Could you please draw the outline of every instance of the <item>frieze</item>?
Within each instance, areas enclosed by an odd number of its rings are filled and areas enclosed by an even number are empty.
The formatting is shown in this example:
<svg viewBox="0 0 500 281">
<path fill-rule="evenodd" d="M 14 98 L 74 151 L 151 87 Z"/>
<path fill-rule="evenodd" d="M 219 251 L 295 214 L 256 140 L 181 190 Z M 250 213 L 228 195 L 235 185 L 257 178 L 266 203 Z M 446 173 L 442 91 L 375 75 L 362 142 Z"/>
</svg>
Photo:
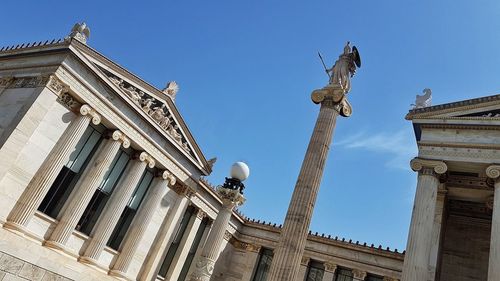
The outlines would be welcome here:
<svg viewBox="0 0 500 281">
<path fill-rule="evenodd" d="M 81 105 L 81 103 L 77 101 L 74 97 L 69 94 L 69 93 L 66 92 L 58 96 L 57 101 L 72 111 L 76 111 Z"/>
<path fill-rule="evenodd" d="M 438 157 L 444 159 L 461 159 L 470 161 L 473 159 L 477 159 L 483 161 L 484 159 L 500 161 L 500 154 L 497 150 L 485 149 L 466 148 L 462 148 L 454 147 L 456 148 L 439 147 L 419 146 L 419 156 L 426 157 Z"/>
<path fill-rule="evenodd" d="M 133 102 L 137 106 L 148 115 L 186 151 L 193 156 L 194 155 L 186 139 L 180 132 L 179 126 L 176 122 L 166 104 L 143 91 L 138 89 L 122 79 L 113 75 L 110 72 L 99 67 L 99 68 L 110 80 L 114 84 L 124 92 Z"/>
<path fill-rule="evenodd" d="M 8 88 L 31 88 L 44 87 L 47 83 L 49 80 L 49 76 L 47 75 L 41 75 L 43 76 L 27 77 L 14 77 L 11 83 L 9 83 Z"/>
<path fill-rule="evenodd" d="M 3 88 L 8 87 L 10 84 L 14 79 L 13 77 L 4 77 L 0 78 L 0 87 Z"/>
<path fill-rule="evenodd" d="M 260 251 L 261 247 L 262 246 L 256 245 L 251 243 L 243 242 L 237 239 L 234 236 L 230 238 L 229 243 L 236 249 L 237 249 L 250 252 L 254 252 L 258 253 Z"/>
</svg>

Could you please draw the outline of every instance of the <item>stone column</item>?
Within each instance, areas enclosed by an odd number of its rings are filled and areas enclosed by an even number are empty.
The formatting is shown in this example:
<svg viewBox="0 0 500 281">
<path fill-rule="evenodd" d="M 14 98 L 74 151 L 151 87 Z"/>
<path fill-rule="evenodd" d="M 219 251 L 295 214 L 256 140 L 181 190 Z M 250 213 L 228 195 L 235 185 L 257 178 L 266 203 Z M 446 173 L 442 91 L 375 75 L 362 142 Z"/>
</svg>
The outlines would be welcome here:
<svg viewBox="0 0 500 281">
<path fill-rule="evenodd" d="M 434 223 L 432 235 L 432 243 L 429 262 L 429 276 L 427 281 L 434 281 L 436 276 L 436 271 L 438 264 L 438 260 L 441 238 L 441 233 L 443 216 L 447 190 L 444 183 L 439 186 L 438 190 L 435 210 Z"/>
<path fill-rule="evenodd" d="M 437 192 L 439 184 L 439 175 L 447 172 L 447 166 L 443 161 L 427 160 L 418 158 L 414 158 L 410 164 L 412 169 L 419 172 L 413 211 L 404 262 L 402 276 L 402 281 L 421 281 L 427 279 L 429 266 L 430 255 L 433 238 L 432 233 L 433 231 Z"/>
<path fill-rule="evenodd" d="M 323 277 L 322 281 L 334 281 L 335 273 L 337 269 L 337 265 L 331 262 L 325 262 L 324 265 L 325 268 Z"/>
<path fill-rule="evenodd" d="M 295 187 L 289 206 L 278 245 L 275 252 L 269 275 L 269 281 L 284 281 L 295 280 L 298 272 L 301 258 L 303 254 L 308 234 L 311 219 L 324 168 L 332 138 L 337 116 L 340 114 L 347 117 L 351 115 L 351 108 L 345 97 L 345 92 L 339 85 L 330 85 L 322 89 L 312 92 L 312 98 L 313 102 L 322 104 L 320 110 Z"/>
<path fill-rule="evenodd" d="M 353 276 L 353 280 L 359 281 L 358 280 L 362 281 L 365 280 L 366 276 L 367 276 L 367 272 L 358 269 L 354 269 L 352 270 Z M 423 281 L 422 279 L 421 281 Z"/>
<path fill-rule="evenodd" d="M 79 115 L 72 121 L 40 167 L 10 213 L 4 226 L 6 228 L 24 232 L 25 228 L 29 221 L 33 216 L 39 206 L 62 168 L 67 162 L 76 145 L 91 122 L 96 125 L 100 123 L 101 119 L 100 115 L 88 105 L 82 105 L 79 110 Z"/>
<path fill-rule="evenodd" d="M 204 246 L 201 254 L 196 263 L 194 271 L 190 276 L 188 280 L 195 281 L 209 281 L 213 273 L 215 262 L 220 253 L 220 250 L 228 224 L 231 217 L 233 208 L 236 206 L 241 205 L 244 201 L 243 195 L 241 194 L 239 189 L 234 190 L 226 188 L 219 188 L 218 192 L 222 199 L 222 206 L 213 224 L 210 232 Z"/>
<path fill-rule="evenodd" d="M 126 148 L 130 146 L 130 141 L 122 132 L 117 130 L 112 133 L 111 138 L 102 144 L 88 165 L 74 189 L 73 193 L 70 197 L 70 201 L 65 203 L 69 206 L 65 209 L 57 225 L 48 240 L 44 244 L 45 246 L 65 251 L 65 245 L 90 201 L 97 187 L 102 181 L 104 176 L 108 170 L 121 145 Z"/>
<path fill-rule="evenodd" d="M 176 182 L 176 178 L 168 171 L 164 171 L 160 177 L 155 178 L 154 182 L 152 185 L 138 211 L 125 237 L 118 257 L 109 274 L 114 276 L 121 277 L 125 279 L 128 268 L 143 236 L 144 235 L 156 209 L 157 209 L 164 195 L 168 189 L 168 185 L 173 186 Z"/>
<path fill-rule="evenodd" d="M 141 271 L 139 275 L 140 276 L 138 280 L 145 281 L 149 281 L 155 279 L 161 266 L 162 261 L 164 258 L 165 251 L 170 244 L 173 238 L 173 234 L 188 206 L 191 198 L 196 193 L 185 185 L 181 184 L 178 182 L 170 188 L 176 194 L 172 196 L 172 205 L 169 209 L 164 221 L 150 250 L 145 260 Z"/>
<path fill-rule="evenodd" d="M 122 213 L 139 182 L 147 166 L 154 169 L 155 163 L 153 158 L 145 152 L 141 152 L 133 161 L 129 162 L 128 166 L 115 190 L 112 194 L 91 234 L 90 242 L 85 251 L 84 255 L 79 258 L 79 261 L 88 264 L 97 265 L 97 262 L 102 251 L 106 245 Z"/>
<path fill-rule="evenodd" d="M 500 213 L 500 165 L 490 165 L 486 170 L 486 175 L 490 178 L 494 179 L 494 187 L 493 210 L 491 231 L 490 246 L 489 258 L 488 273 L 488 281 L 495 281 L 500 280 Z"/>
</svg>

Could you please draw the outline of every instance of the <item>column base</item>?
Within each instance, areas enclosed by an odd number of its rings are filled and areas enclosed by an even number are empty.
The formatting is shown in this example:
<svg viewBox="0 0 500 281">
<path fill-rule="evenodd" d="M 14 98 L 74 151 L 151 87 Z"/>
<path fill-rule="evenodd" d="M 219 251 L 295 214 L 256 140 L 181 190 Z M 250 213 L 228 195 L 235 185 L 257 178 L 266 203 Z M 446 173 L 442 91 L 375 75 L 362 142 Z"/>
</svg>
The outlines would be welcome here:
<svg viewBox="0 0 500 281">
<path fill-rule="evenodd" d="M 66 255 L 73 258 L 78 258 L 79 255 L 75 252 L 74 252 L 64 244 L 60 243 L 56 241 L 48 240 L 47 240 L 43 242 L 43 246 L 49 248 L 58 252 Z"/>
<path fill-rule="evenodd" d="M 27 232 L 26 226 L 10 221 L 8 221 L 4 223 L 3 226 L 5 229 L 22 236 L 26 236 L 25 235 Z"/>
<path fill-rule="evenodd" d="M 195 266 L 195 270 L 194 271 L 189 278 L 189 281 L 210 281 L 211 276 L 212 276 L 215 264 L 215 261 L 206 257 L 202 256 L 200 256 Z"/>
<path fill-rule="evenodd" d="M 134 279 L 130 277 L 127 276 L 126 273 L 123 272 L 119 270 L 113 269 L 111 269 L 108 273 L 108 275 L 112 276 L 119 279 L 120 280 L 133 281 Z"/>
</svg>

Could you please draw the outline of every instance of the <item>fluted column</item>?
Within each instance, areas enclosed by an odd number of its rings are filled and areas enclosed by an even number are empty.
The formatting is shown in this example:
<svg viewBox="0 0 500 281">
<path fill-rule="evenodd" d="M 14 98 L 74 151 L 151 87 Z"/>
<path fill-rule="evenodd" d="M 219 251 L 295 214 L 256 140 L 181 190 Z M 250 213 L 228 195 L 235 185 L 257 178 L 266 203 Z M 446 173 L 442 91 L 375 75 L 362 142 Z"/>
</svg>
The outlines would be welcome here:
<svg viewBox="0 0 500 281">
<path fill-rule="evenodd" d="M 129 162 L 128 166 L 115 190 L 112 194 L 91 234 L 90 242 L 85 251 L 84 255 L 79 258 L 79 261 L 90 264 L 97 264 L 100 255 L 107 243 L 122 213 L 139 182 L 147 166 L 152 169 L 155 165 L 155 162 L 153 158 L 145 152 L 141 152 L 133 161 Z"/>
<path fill-rule="evenodd" d="M 429 263 L 433 236 L 432 236 L 436 203 L 437 192 L 439 184 L 439 175 L 447 172 L 447 166 L 443 161 L 427 160 L 418 158 L 414 158 L 410 164 L 412 169 L 419 172 L 414 205 L 409 233 L 406 251 L 403 268 L 402 281 L 419 281 L 426 280 L 428 276 Z"/>
<path fill-rule="evenodd" d="M 156 178 L 144 201 L 141 205 L 136 216 L 135 217 L 124 239 L 123 245 L 120 250 L 120 253 L 113 267 L 110 271 L 110 275 L 126 278 L 126 274 L 129 266 L 142 238 L 146 231 L 155 211 L 158 207 L 163 197 L 163 195 L 168 190 L 168 186 L 174 186 L 176 179 L 169 171 L 164 171 L 161 176 Z"/>
<path fill-rule="evenodd" d="M 446 199 L 446 195 L 447 191 L 444 183 L 441 183 L 438 189 L 435 212 L 433 229 L 432 236 L 432 244 L 430 253 L 429 266 L 429 276 L 427 281 L 434 281 L 436 277 L 436 271 L 438 264 L 439 249 L 440 249 L 442 223 L 444 211 L 444 207 Z"/>
<path fill-rule="evenodd" d="M 108 170 L 121 145 L 126 148 L 130 146 L 130 141 L 122 132 L 117 130 L 112 133 L 111 138 L 102 144 L 88 165 L 74 189 L 74 197 L 72 194 L 70 201 L 65 203 L 70 207 L 65 208 L 59 222 L 52 233 L 50 237 L 44 244 L 49 247 L 62 250 L 66 250 L 65 245 L 90 201 L 97 187 L 102 181 L 104 176 Z"/>
<path fill-rule="evenodd" d="M 55 145 L 30 182 L 10 213 L 3 227 L 16 230 L 23 232 L 30 219 L 31 219 L 56 178 L 62 168 L 67 162 L 76 145 L 91 122 L 96 125 L 100 123 L 101 119 L 100 115 L 88 105 L 82 105 L 79 110 L 79 114 L 70 124 Z"/>
<path fill-rule="evenodd" d="M 213 224 L 210 232 L 203 248 L 202 252 L 195 265 L 195 268 L 192 274 L 190 275 L 189 280 L 194 281 L 209 281 L 213 273 L 215 262 L 218 256 L 231 215 L 234 207 L 240 205 L 245 201 L 239 189 L 234 190 L 225 188 L 219 188 L 218 192 L 222 199 L 222 207 L 217 216 Z"/>
<path fill-rule="evenodd" d="M 335 278 L 335 273 L 337 269 L 337 265 L 331 262 L 325 262 L 324 265 L 325 268 L 323 278 L 322 280 L 325 281 L 333 281 L 334 276 Z"/>
<path fill-rule="evenodd" d="M 302 165 L 295 187 L 288 209 L 284 224 L 271 266 L 268 281 L 284 281 L 295 280 L 298 272 L 301 258 L 303 254 L 315 203 L 330 145 L 332 141 L 333 132 L 338 114 L 348 117 L 351 113 L 351 108 L 345 97 L 345 92 L 337 85 L 330 85 L 322 89 L 312 92 L 312 98 L 313 102 L 322 104 L 320 110 Z"/>
<path fill-rule="evenodd" d="M 491 231 L 490 246 L 489 256 L 488 275 L 488 281 L 495 281 L 500 280 L 500 213 L 500 165 L 490 165 L 486 170 L 486 175 L 490 178 L 494 179 L 494 187 L 493 210 Z"/>
</svg>

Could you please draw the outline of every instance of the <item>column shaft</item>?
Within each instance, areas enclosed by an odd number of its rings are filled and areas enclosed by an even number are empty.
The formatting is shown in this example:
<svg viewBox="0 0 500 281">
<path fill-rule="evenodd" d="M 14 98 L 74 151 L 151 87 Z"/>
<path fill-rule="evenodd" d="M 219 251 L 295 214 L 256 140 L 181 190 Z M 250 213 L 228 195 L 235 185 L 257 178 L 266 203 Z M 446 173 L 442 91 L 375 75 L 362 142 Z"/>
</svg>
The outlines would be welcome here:
<svg viewBox="0 0 500 281">
<path fill-rule="evenodd" d="M 34 214 L 62 168 L 69 159 L 69 157 L 91 121 L 96 125 L 100 123 L 100 116 L 96 114 L 94 110 L 87 105 L 83 105 L 80 109 L 80 114 L 70 124 L 33 177 L 33 178 L 17 202 L 7 219 L 6 228 L 16 229 L 22 231 Z"/>
<path fill-rule="evenodd" d="M 432 236 L 432 242 L 429 263 L 429 275 L 427 281 L 434 281 L 436 276 L 436 272 L 438 264 L 438 259 L 441 239 L 441 235 L 442 223 L 444 212 L 444 208 L 446 197 L 446 191 L 444 185 L 446 184 L 441 184 L 441 186 L 438 190 L 435 212 L 434 221 Z"/>
<path fill-rule="evenodd" d="M 403 268 L 402 281 L 418 281 L 427 280 L 433 228 L 437 192 L 439 181 L 436 174 L 429 168 L 423 168 L 419 173 L 414 205 L 406 252 Z"/>
<path fill-rule="evenodd" d="M 500 280 L 500 214 L 500 166 L 493 165 L 487 168 L 486 173 L 488 177 L 495 179 L 494 188 L 493 209 L 491 230 L 490 247 L 489 257 L 488 276 L 488 281 L 495 281 Z"/>
<path fill-rule="evenodd" d="M 122 143 L 121 141 L 122 133 L 118 131 L 114 131 L 112 139 L 105 141 L 90 162 L 74 189 L 74 195 L 70 196 L 70 201 L 65 203 L 70 207 L 64 208 L 64 212 L 50 237 L 45 243 L 46 246 L 58 249 L 65 250 L 65 245 L 76 226 L 85 209 L 92 197 L 97 187 L 102 181 L 104 176 L 108 170 Z M 129 146 L 128 140 L 123 146 Z"/>
<path fill-rule="evenodd" d="M 334 107 L 335 106 L 332 100 L 329 99 L 322 102 L 320 111 L 316 123 L 296 184 L 288 210 L 280 237 L 279 243 L 276 249 L 270 271 L 268 280 L 273 281 L 284 281 L 295 280 L 298 272 L 301 258 L 303 254 L 308 234 L 309 227 L 319 187 L 332 138 L 338 112 Z"/>
<path fill-rule="evenodd" d="M 86 249 L 84 254 L 79 260 L 86 263 L 92 264 L 96 264 L 100 255 L 107 243 L 122 213 L 139 182 L 145 170 L 147 164 L 146 159 L 146 154 L 141 152 L 141 156 L 137 159 L 130 162 L 114 192 L 112 194 L 105 208 L 91 234 L 92 237 L 88 246 Z M 154 168 L 154 162 L 150 162 L 150 168 Z"/>
<path fill-rule="evenodd" d="M 165 171 L 163 177 L 157 177 L 152 185 L 152 187 L 149 191 L 139 209 L 124 239 L 124 241 L 120 250 L 120 254 L 111 271 L 110 274 L 117 276 L 125 276 L 129 266 L 142 238 L 146 231 L 150 223 L 154 213 L 158 207 L 164 195 L 168 189 L 168 184 L 172 185 L 175 184 L 175 178 L 169 173 Z"/>
</svg>

